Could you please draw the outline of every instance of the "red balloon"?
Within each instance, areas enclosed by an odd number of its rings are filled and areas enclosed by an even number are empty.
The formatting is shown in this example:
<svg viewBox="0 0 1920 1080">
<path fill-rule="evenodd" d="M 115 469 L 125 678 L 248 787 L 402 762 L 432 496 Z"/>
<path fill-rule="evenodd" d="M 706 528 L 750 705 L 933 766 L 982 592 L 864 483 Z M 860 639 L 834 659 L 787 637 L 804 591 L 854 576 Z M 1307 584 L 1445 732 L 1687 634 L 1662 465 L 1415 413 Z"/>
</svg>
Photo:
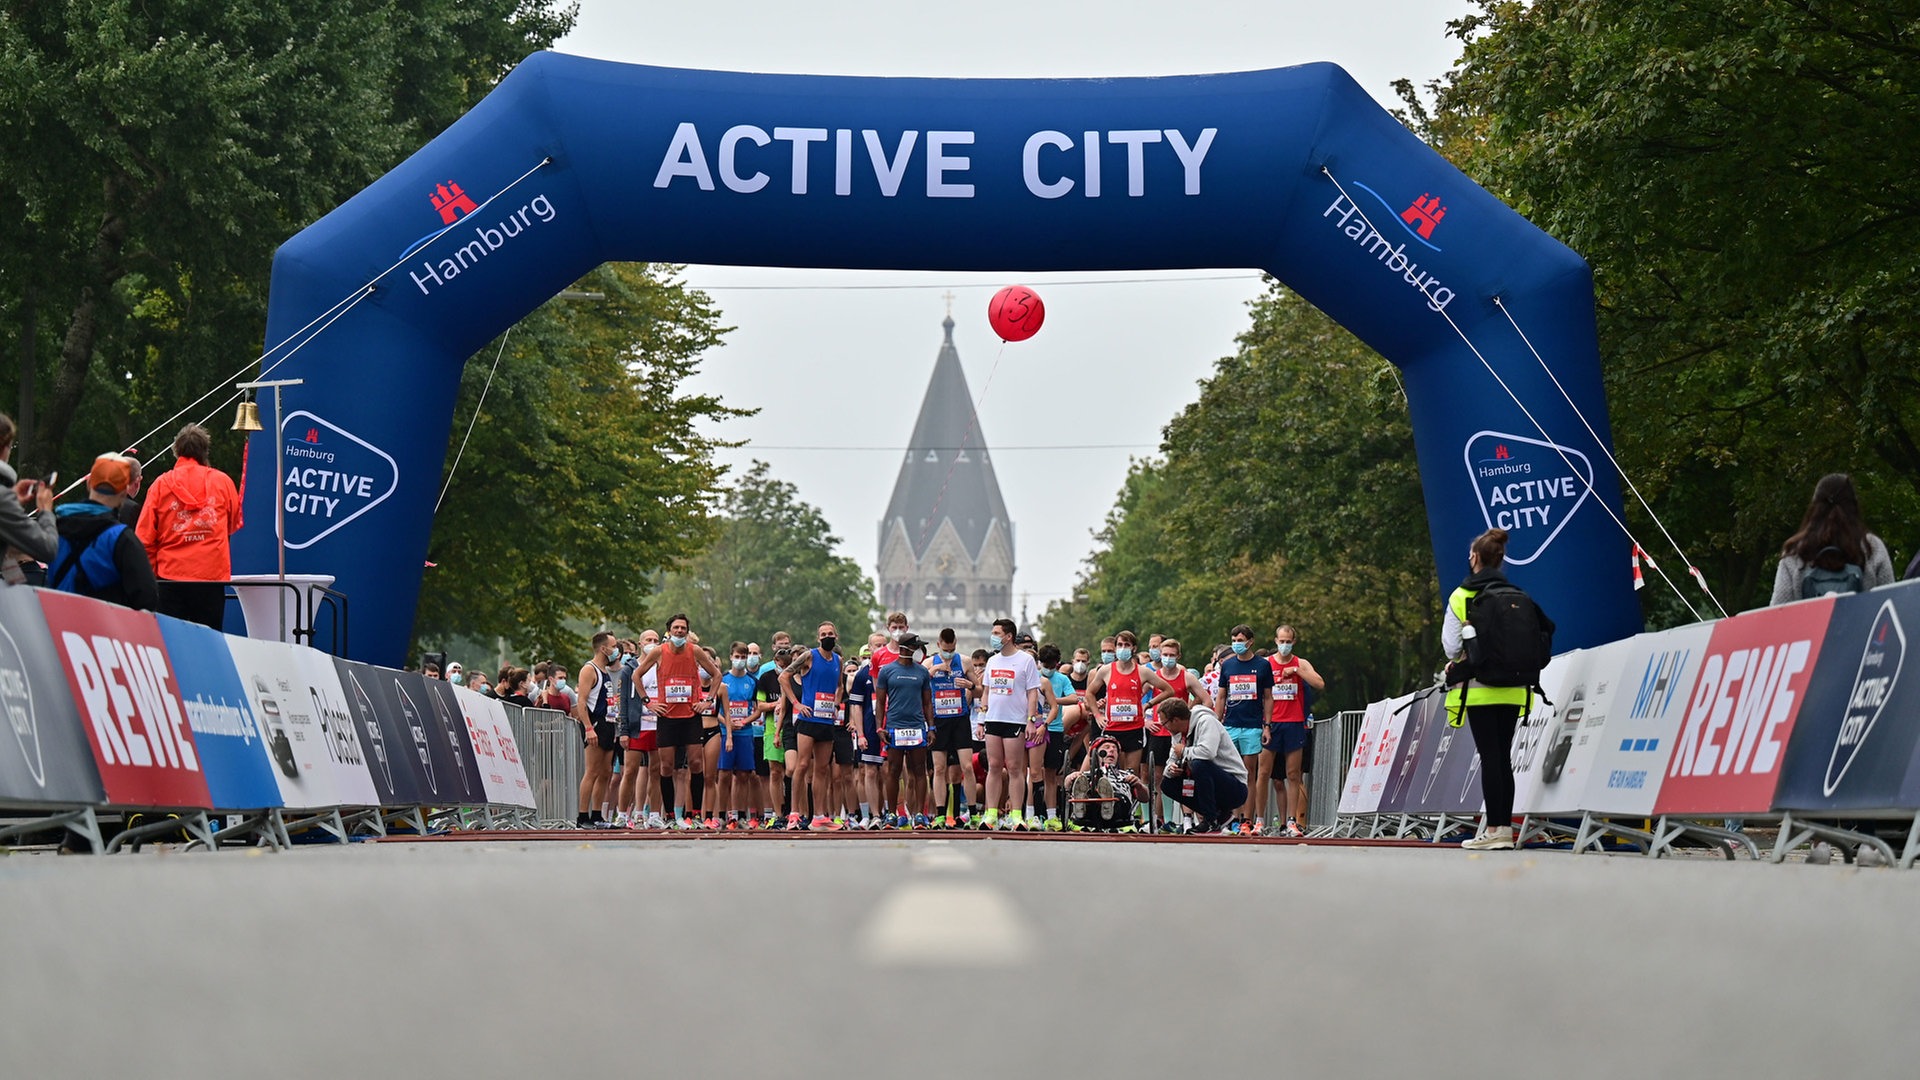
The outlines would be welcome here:
<svg viewBox="0 0 1920 1080">
<path fill-rule="evenodd" d="M 1038 295 L 1024 286 L 1009 286 L 998 291 L 991 299 L 988 308 L 989 321 L 996 334 L 1009 343 L 1023 341 L 1033 336 L 1041 328 L 1045 313 L 1044 305 Z"/>
</svg>

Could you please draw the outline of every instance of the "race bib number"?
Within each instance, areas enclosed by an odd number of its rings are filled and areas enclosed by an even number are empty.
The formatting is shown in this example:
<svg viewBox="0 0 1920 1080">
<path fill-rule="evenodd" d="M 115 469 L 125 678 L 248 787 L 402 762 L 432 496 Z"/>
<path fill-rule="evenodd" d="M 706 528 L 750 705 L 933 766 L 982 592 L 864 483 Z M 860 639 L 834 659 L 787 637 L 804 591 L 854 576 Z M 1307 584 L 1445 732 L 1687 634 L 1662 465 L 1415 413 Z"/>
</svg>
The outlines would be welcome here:
<svg viewBox="0 0 1920 1080">
<path fill-rule="evenodd" d="M 1109 705 L 1109 716 L 1113 722 L 1126 723 L 1136 720 L 1139 716 L 1139 705 L 1131 702 L 1116 702 Z"/>
<path fill-rule="evenodd" d="M 1009 669 L 993 669 L 988 672 L 988 685 L 990 693 L 1010 695 L 1014 692 L 1015 672 Z"/>
<path fill-rule="evenodd" d="M 1228 700 L 1232 702 L 1252 701 L 1258 699 L 1258 678 L 1253 674 L 1229 675 Z"/>
<path fill-rule="evenodd" d="M 1299 684 L 1290 680 L 1283 682 L 1276 683 L 1274 690 L 1275 699 L 1279 701 L 1292 701 L 1297 699 L 1299 695 Z"/>
<path fill-rule="evenodd" d="M 958 689 L 952 690 L 935 690 L 933 694 L 934 710 L 937 717 L 957 717 L 963 714 L 964 704 L 962 694 Z"/>
<path fill-rule="evenodd" d="M 822 722 L 833 722 L 838 720 L 838 711 L 835 696 L 831 694 L 816 694 L 812 707 L 813 716 L 814 720 Z"/>
<path fill-rule="evenodd" d="M 690 703 L 693 699 L 693 687 L 690 682 L 680 681 L 671 681 L 664 688 L 664 700 L 670 704 L 681 704 Z"/>
<path fill-rule="evenodd" d="M 916 727 L 892 728 L 891 737 L 894 745 L 903 748 L 914 748 L 924 745 L 925 739 L 925 733 L 923 729 Z"/>
<path fill-rule="evenodd" d="M 741 702 L 729 702 L 727 714 L 730 719 L 743 721 L 749 718 L 753 707 L 749 703 Z"/>
</svg>

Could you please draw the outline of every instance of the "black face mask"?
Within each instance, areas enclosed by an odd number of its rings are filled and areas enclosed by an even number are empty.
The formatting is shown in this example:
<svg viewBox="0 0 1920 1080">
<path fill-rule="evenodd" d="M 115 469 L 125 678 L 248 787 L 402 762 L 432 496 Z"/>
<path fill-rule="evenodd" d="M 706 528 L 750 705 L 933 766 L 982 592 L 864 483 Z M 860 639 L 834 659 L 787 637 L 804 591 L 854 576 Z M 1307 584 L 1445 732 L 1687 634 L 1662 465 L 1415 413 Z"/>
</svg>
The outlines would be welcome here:
<svg viewBox="0 0 1920 1080">
<path fill-rule="evenodd" d="M 824 652 L 829 653 L 833 653 L 837 645 L 837 637 L 833 636 L 822 636 L 819 640 L 820 649 Z"/>
</svg>

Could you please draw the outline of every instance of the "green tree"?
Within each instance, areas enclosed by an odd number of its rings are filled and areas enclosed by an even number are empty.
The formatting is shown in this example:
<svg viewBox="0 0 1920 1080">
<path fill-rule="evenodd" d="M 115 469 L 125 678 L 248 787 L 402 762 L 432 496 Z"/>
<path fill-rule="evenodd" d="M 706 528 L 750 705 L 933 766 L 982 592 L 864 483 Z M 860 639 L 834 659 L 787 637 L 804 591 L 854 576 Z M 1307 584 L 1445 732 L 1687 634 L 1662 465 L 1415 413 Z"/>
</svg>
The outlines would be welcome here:
<svg viewBox="0 0 1920 1080">
<path fill-rule="evenodd" d="M 755 461 L 747 473 L 722 491 L 717 537 L 711 547 L 664 574 L 650 607 L 659 618 L 685 611 L 705 643 L 720 649 L 733 640 L 766 641 L 775 630 L 786 630 L 799 642 L 810 642 L 819 622 L 834 621 L 845 644 L 857 649 L 877 619 L 875 588 L 854 560 L 833 553 L 838 542 L 818 509 L 799 499 L 796 486 L 773 478 L 766 463 Z"/>
<path fill-rule="evenodd" d="M 1912 286 L 1920 262 L 1920 55 L 1912 44 L 1920 6 L 1915 0 L 1483 0 L 1482 10 L 1454 27 L 1467 46 L 1460 65 L 1439 86 L 1433 129 L 1462 169 L 1591 261 L 1598 294 L 1603 364 L 1620 461 L 1732 610 L 1765 604 L 1781 540 L 1795 528 L 1817 477 L 1832 470 L 1854 473 L 1872 525 L 1898 550 L 1920 541 L 1920 378 L 1914 361 L 1920 302 Z M 1664 589 L 1649 588 L 1655 625 L 1689 618 Z M 1650 521 L 1630 504 L 1642 542 L 1658 555 L 1663 547 Z"/>
<path fill-rule="evenodd" d="M 574 6 L 543 0 L 345 0 L 323 4 L 270 0 L 228 5 L 155 0 L 10 1 L 0 8 L 0 143 L 0 189 L 15 209 L 0 220 L 0 310 L 26 432 L 24 463 L 33 471 L 129 439 L 230 374 L 259 343 L 271 255 L 279 243 L 383 173 L 462 114 L 524 55 L 551 43 L 573 26 Z"/>
<path fill-rule="evenodd" d="M 1404 395 L 1390 364 L 1297 296 L 1274 284 L 1252 307 L 1252 321 L 1235 355 L 1221 360 L 1194 402 L 1167 426 L 1160 460 L 1133 468 L 1073 598 L 1050 608 L 1041 622 L 1048 636 L 1064 645 L 1087 645 L 1119 629 L 1166 632 L 1183 640 L 1189 660 L 1198 660 L 1237 623 L 1253 624 L 1261 641 L 1282 621 L 1297 628 L 1302 649 L 1330 679 L 1326 707 L 1353 707 L 1426 681 L 1437 663 L 1438 595 Z"/>
<path fill-rule="evenodd" d="M 580 626 L 644 625 L 652 609 L 648 599 L 657 571 L 708 545 L 719 532 L 713 515 L 723 470 L 711 454 L 721 443 L 698 432 L 700 423 L 744 415 L 710 396 L 682 394 L 681 385 L 726 331 L 709 297 L 680 283 L 676 267 L 607 263 L 577 283 L 580 290 L 604 293 L 604 301 L 550 300 L 467 364 L 455 412 L 458 437 L 447 451 L 451 481 L 435 520 L 415 632 L 416 641 L 444 641 L 456 635 L 504 639 L 521 656 L 573 656 L 581 650 Z"/>
</svg>

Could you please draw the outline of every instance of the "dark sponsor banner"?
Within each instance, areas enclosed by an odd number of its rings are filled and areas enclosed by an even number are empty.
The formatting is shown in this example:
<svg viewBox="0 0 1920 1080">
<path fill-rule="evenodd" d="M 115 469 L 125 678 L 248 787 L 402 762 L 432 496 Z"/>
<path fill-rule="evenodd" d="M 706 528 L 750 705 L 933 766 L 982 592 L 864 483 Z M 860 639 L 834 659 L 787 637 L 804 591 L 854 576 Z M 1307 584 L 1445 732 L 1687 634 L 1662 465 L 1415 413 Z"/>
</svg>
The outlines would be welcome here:
<svg viewBox="0 0 1920 1080">
<path fill-rule="evenodd" d="M 1445 722 L 1444 695 L 1437 692 L 1416 699 L 1407 712 L 1392 767 L 1387 773 L 1378 809 L 1382 813 L 1418 812 L 1409 806 L 1418 806 L 1421 788 L 1427 778 L 1424 768 L 1428 767 L 1435 756 Z"/>
<path fill-rule="evenodd" d="M 492 801 L 485 782 L 485 775 L 474 747 L 457 687 L 441 679 L 425 680 L 421 680 L 431 695 L 430 710 L 434 711 L 437 724 L 444 730 L 450 758 L 454 761 L 458 780 L 464 786 L 466 802 L 477 805 L 485 804 Z"/>
<path fill-rule="evenodd" d="M 33 589 L 0 585 L 0 714 L 0 803 L 18 806 L 99 804 L 104 801 L 104 791 L 62 663 L 53 646 L 49 630 Z"/>
<path fill-rule="evenodd" d="M 130 807 L 212 808 L 207 781 L 160 630 L 153 615 L 66 593 L 38 589 L 38 596 L 55 649 L 65 663 L 67 679 L 102 782 L 107 805 Z"/>
<path fill-rule="evenodd" d="M 1920 631 L 1920 585 L 1906 585 L 1837 599 L 1816 670 L 1812 673 L 1786 758 L 1775 806 L 1798 811 L 1844 810 L 1851 811 L 1889 810 L 1920 805 L 1902 800 L 1902 788 L 1920 736 L 1920 655 L 1914 635 Z"/>
<path fill-rule="evenodd" d="M 334 663 L 352 721 L 357 725 L 370 774 L 383 806 L 418 805 L 422 803 L 422 766 L 414 735 L 402 714 L 392 688 L 392 681 L 384 670 L 336 657 Z"/>
<path fill-rule="evenodd" d="M 418 673 L 380 669 L 391 684 L 416 752 L 420 755 L 427 782 L 422 803 L 439 806 L 485 804 L 485 793 L 461 723 L 455 720 L 459 712 L 450 695 L 443 699 L 435 687 L 451 691 L 451 687 L 439 679 L 426 679 Z"/>
<path fill-rule="evenodd" d="M 1679 815 L 1761 813 L 1771 810 L 1786 754 L 1811 679 L 1820 660 L 1835 601 L 1829 598 L 1748 612 L 1716 622 L 1674 741 L 1663 784 L 1653 810 L 1656 815 Z"/>
<path fill-rule="evenodd" d="M 213 807 L 225 810 L 253 810 L 284 805 L 263 746 L 263 731 L 225 643 L 225 635 L 202 626 L 161 615 L 155 618 L 173 665 L 177 685 L 200 755 Z"/>
</svg>

